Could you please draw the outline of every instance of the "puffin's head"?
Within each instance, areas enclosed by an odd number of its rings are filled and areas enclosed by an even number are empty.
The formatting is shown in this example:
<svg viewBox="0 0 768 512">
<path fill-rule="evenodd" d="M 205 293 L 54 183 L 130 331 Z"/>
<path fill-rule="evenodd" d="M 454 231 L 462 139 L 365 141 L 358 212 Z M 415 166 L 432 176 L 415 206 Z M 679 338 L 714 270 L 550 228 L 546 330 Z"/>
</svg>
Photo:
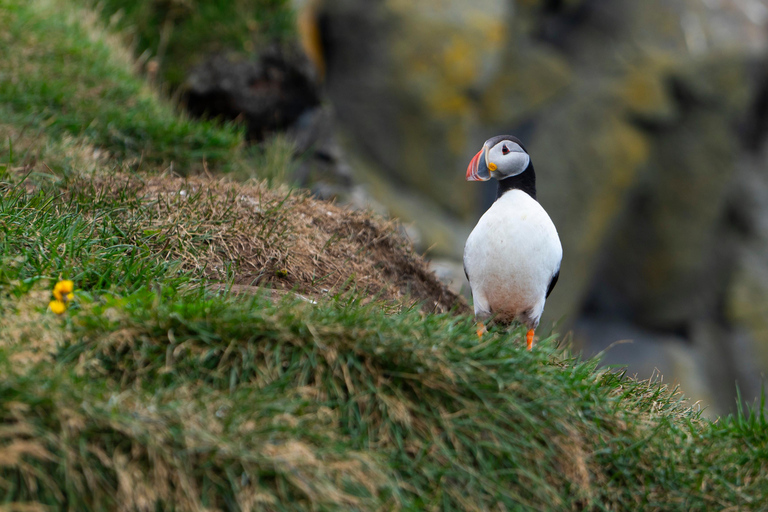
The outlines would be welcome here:
<svg viewBox="0 0 768 512">
<path fill-rule="evenodd" d="M 501 135 L 490 138 L 484 143 L 483 147 L 473 158 L 468 167 L 466 177 L 467 181 L 486 181 L 493 177 L 499 180 L 520 174 L 527 169 L 530 163 L 530 157 L 518 138 L 508 135 Z"/>
</svg>

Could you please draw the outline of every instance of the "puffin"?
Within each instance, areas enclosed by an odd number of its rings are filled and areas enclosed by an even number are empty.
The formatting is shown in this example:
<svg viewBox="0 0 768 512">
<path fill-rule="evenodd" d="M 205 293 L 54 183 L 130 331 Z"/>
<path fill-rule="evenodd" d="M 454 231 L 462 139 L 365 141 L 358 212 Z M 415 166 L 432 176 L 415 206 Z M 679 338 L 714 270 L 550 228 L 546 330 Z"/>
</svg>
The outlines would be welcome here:
<svg viewBox="0 0 768 512">
<path fill-rule="evenodd" d="M 532 349 L 535 330 L 539 323 L 547 299 L 558 280 L 562 258 L 562 246 L 556 229 L 548 214 L 536 199 L 536 182 L 534 169 L 530 156 L 519 139 L 509 135 L 501 135 L 489 138 L 470 162 L 466 174 L 467 181 L 486 181 L 493 178 L 499 181 L 496 200 L 482 216 L 468 237 L 465 245 L 463 260 L 465 273 L 469 282 L 474 303 L 475 317 L 478 323 L 477 335 L 481 338 L 485 330 L 485 322 L 491 317 L 502 325 L 518 321 L 528 328 L 526 339 L 528 351 Z"/>
</svg>

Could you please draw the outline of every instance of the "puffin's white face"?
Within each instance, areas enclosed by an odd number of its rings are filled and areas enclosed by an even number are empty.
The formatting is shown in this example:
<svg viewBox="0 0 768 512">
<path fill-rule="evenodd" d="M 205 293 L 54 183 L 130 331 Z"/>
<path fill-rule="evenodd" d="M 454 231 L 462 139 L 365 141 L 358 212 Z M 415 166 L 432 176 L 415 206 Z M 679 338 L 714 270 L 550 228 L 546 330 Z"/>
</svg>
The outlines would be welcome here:
<svg viewBox="0 0 768 512">
<path fill-rule="evenodd" d="M 468 166 L 466 178 L 469 181 L 486 181 L 493 177 L 499 180 L 520 174 L 527 168 L 530 162 L 530 157 L 517 140 L 512 140 L 503 136 L 498 136 L 490 139 L 485 142 L 482 149 L 477 153 Z"/>
</svg>

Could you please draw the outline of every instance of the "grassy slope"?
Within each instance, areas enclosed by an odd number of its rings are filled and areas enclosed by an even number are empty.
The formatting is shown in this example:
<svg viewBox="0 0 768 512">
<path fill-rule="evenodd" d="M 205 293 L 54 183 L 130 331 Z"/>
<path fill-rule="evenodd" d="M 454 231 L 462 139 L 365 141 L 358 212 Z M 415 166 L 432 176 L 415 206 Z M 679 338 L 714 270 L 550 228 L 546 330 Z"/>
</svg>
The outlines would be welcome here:
<svg viewBox="0 0 768 512">
<path fill-rule="evenodd" d="M 26 502 L 66 507 L 73 510 L 235 509 L 438 509 L 471 510 L 532 508 L 585 509 L 763 509 L 767 493 L 768 426 L 761 415 L 750 413 L 708 424 L 663 386 L 596 370 L 594 362 L 574 360 L 550 338 L 530 353 L 520 349 L 519 334 L 491 333 L 478 345 L 471 318 L 365 304 L 351 292 L 311 304 L 288 296 L 278 303 L 264 295 L 247 298 L 206 293 L 204 273 L 183 267 L 182 258 L 162 253 L 144 216 L 130 214 L 143 199 L 130 193 L 108 201 L 84 194 L 61 193 L 71 184 L 116 169 L 131 173 L 143 153 L 142 173 L 162 170 L 173 159 L 181 172 L 201 166 L 201 155 L 217 160 L 221 170 L 242 162 L 237 131 L 182 119 L 131 74 L 129 61 L 67 1 L 0 1 L 0 23 L 8 29 L 0 43 L 13 58 L 0 61 L 2 172 L 0 211 L 0 372 L 0 505 L 13 511 Z M 78 289 L 76 304 L 60 318 L 45 309 L 57 277 L 74 278 Z"/>
<path fill-rule="evenodd" d="M 10 51 L 4 52 L 3 79 L 0 83 L 0 120 L 24 128 L 28 136 L 43 133 L 50 137 L 72 136 L 109 150 L 110 154 L 123 160 L 129 159 L 152 165 L 170 161 L 185 172 L 200 165 L 204 158 L 213 167 L 243 165 L 242 159 L 233 158 L 233 152 L 242 142 L 241 133 L 233 127 L 220 127 L 208 122 L 192 121 L 178 114 L 170 106 L 159 101 L 147 85 L 133 76 L 129 54 L 119 47 L 116 38 L 107 38 L 97 26 L 97 17 L 90 13 L 59 12 L 56 17 L 57 2 L 34 2 L 29 6 L 8 0 L 0 2 L 3 12 L 3 43 Z"/>
</svg>

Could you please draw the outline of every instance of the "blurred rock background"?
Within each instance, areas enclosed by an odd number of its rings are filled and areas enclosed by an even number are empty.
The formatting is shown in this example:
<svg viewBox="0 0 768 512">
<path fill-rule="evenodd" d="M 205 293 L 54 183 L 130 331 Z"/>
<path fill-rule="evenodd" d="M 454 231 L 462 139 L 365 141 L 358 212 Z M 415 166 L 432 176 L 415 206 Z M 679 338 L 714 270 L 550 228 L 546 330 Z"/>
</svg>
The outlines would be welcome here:
<svg viewBox="0 0 768 512">
<path fill-rule="evenodd" d="M 628 371 L 646 379 L 656 370 L 704 403 L 712 415 L 734 410 L 737 384 L 747 401 L 759 395 L 768 361 L 768 69 L 768 0 L 339 0 L 241 0 L 213 13 L 208 3 L 189 0 L 99 1 L 106 19 L 133 29 L 139 62 L 194 114 L 241 120 L 254 147 L 277 135 L 291 141 L 296 159 L 293 180 L 312 189 L 317 195 L 387 212 L 402 219 L 415 242 L 433 261 L 436 272 L 459 289 L 464 286 L 460 260 L 465 238 L 494 195 L 494 187 L 464 182 L 465 166 L 487 137 L 512 132 L 525 142 L 537 167 L 540 201 L 556 223 L 565 249 L 561 278 L 547 305 L 541 331 L 558 322 L 558 332 L 572 331 L 574 343 L 591 355 L 621 340 L 633 340 L 607 350 L 605 362 L 630 366 Z"/>
</svg>

